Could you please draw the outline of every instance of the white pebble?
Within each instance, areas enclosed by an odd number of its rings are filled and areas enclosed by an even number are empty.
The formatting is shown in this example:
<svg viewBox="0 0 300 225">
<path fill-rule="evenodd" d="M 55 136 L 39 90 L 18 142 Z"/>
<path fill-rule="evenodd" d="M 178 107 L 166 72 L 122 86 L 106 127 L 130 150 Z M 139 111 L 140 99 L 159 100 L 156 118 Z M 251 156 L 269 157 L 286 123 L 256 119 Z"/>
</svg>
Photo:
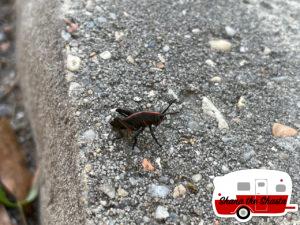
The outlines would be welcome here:
<svg viewBox="0 0 300 225">
<path fill-rule="evenodd" d="M 216 83 L 220 83 L 222 80 L 222 78 L 218 76 L 216 76 L 212 78 L 211 77 L 210 81 Z"/>
<path fill-rule="evenodd" d="M 94 130 L 90 129 L 86 131 L 82 134 L 81 138 L 84 140 L 89 141 L 93 141 L 96 137 L 97 136 Z"/>
<path fill-rule="evenodd" d="M 113 187 L 109 184 L 105 184 L 100 186 L 100 190 L 110 198 L 112 199 L 115 198 L 116 192 L 115 193 L 115 188 Z"/>
<path fill-rule="evenodd" d="M 109 13 L 110 18 L 114 19 L 113 20 L 117 19 L 117 17 L 115 13 Z"/>
<path fill-rule="evenodd" d="M 136 97 L 133 98 L 134 101 L 139 102 L 142 100 L 141 98 L 136 96 Z"/>
<path fill-rule="evenodd" d="M 120 187 L 119 187 L 117 191 L 118 196 L 123 197 L 129 196 L 128 195 L 129 193 L 124 189 Z"/>
<path fill-rule="evenodd" d="M 156 92 L 153 90 L 151 90 L 148 94 L 148 96 L 149 98 L 154 97 L 156 96 Z"/>
<path fill-rule="evenodd" d="M 66 41 L 70 40 L 71 36 L 72 35 L 64 30 L 62 30 L 61 33 L 61 37 Z"/>
<path fill-rule="evenodd" d="M 200 181 L 202 179 L 202 175 L 200 174 L 196 174 L 192 176 L 192 180 L 196 183 Z"/>
<path fill-rule="evenodd" d="M 243 46 L 240 47 L 240 52 L 243 53 L 247 52 L 247 48 Z"/>
<path fill-rule="evenodd" d="M 166 44 L 163 48 L 163 49 L 164 52 L 168 52 L 170 49 L 171 48 L 167 45 Z"/>
<path fill-rule="evenodd" d="M 112 117 L 113 116 L 109 115 L 105 117 L 105 121 L 108 123 L 111 119 Z"/>
<path fill-rule="evenodd" d="M 192 28 L 192 33 L 196 34 L 200 33 L 200 29 L 198 28 L 194 28 L 193 30 Z"/>
<path fill-rule="evenodd" d="M 241 60 L 239 63 L 240 66 L 243 66 L 247 64 L 248 62 L 245 60 Z"/>
<path fill-rule="evenodd" d="M 79 57 L 71 55 L 68 55 L 67 58 L 67 69 L 70 71 L 75 71 L 79 70 L 80 66 L 81 60 Z"/>
<path fill-rule="evenodd" d="M 224 117 L 221 113 L 215 106 L 207 97 L 203 97 L 202 104 L 202 108 L 204 113 L 209 115 L 215 118 L 218 122 L 218 128 L 221 129 L 229 129 L 229 127 Z"/>
<path fill-rule="evenodd" d="M 166 198 L 170 191 L 168 187 L 167 186 L 151 184 L 149 187 L 148 192 L 151 195 L 149 196 L 155 197 Z"/>
<path fill-rule="evenodd" d="M 225 29 L 226 33 L 229 37 L 233 37 L 236 33 L 236 29 L 235 31 L 232 27 L 228 26 L 226 26 Z"/>
<path fill-rule="evenodd" d="M 167 219 L 169 216 L 169 214 L 168 209 L 162 206 L 158 206 L 155 212 L 155 218 L 159 220 Z"/>
<path fill-rule="evenodd" d="M 172 89 L 168 89 L 168 95 L 171 95 L 173 98 L 178 100 L 179 99 L 177 95 Z"/>
<path fill-rule="evenodd" d="M 173 195 L 173 197 L 176 198 L 185 196 L 186 192 L 186 188 L 181 184 L 177 186 L 174 188 Z"/>
<path fill-rule="evenodd" d="M 126 59 L 129 63 L 134 64 L 135 62 L 134 58 L 130 55 L 126 57 L 128 58 Z"/>
<path fill-rule="evenodd" d="M 227 165 L 223 165 L 222 168 L 221 168 L 224 173 L 226 173 L 230 170 L 229 169 Z"/>
<path fill-rule="evenodd" d="M 213 40 L 209 41 L 210 47 L 214 50 L 225 52 L 230 51 L 232 46 L 232 45 L 229 41 L 222 39 L 218 39 L 220 40 Z"/>
<path fill-rule="evenodd" d="M 155 161 L 160 169 L 162 169 L 161 160 L 161 158 L 159 156 Z"/>
<path fill-rule="evenodd" d="M 207 184 L 206 188 L 209 190 L 212 190 L 214 186 L 213 183 L 208 183 L 210 184 Z"/>
<path fill-rule="evenodd" d="M 263 53 L 264 55 L 268 55 L 272 52 L 270 48 L 266 47 L 264 47 Z"/>
<path fill-rule="evenodd" d="M 71 72 L 67 72 L 67 74 L 65 76 L 66 81 L 69 82 L 73 81 L 75 78 L 74 74 Z"/>
<path fill-rule="evenodd" d="M 84 169 L 85 173 L 87 173 L 91 172 L 92 168 L 92 165 L 90 164 L 86 164 Z"/>
<path fill-rule="evenodd" d="M 124 33 L 120 31 L 116 31 L 115 34 L 115 39 L 117 42 L 121 41 L 124 36 Z"/>
<path fill-rule="evenodd" d="M 69 97 L 76 96 L 83 92 L 83 90 L 80 84 L 75 82 L 71 82 L 70 84 L 68 93 Z"/>
<path fill-rule="evenodd" d="M 240 110 L 242 108 L 245 107 L 246 103 L 246 101 L 244 97 L 242 96 L 241 96 L 238 101 L 237 105 Z"/>
<path fill-rule="evenodd" d="M 105 51 L 101 53 L 100 56 L 101 58 L 105 60 L 110 59 L 112 55 L 111 54 L 109 51 Z"/>
<path fill-rule="evenodd" d="M 215 67 L 216 65 L 217 64 L 210 59 L 207 59 L 205 62 L 206 64 L 212 67 Z"/>
<path fill-rule="evenodd" d="M 158 54 L 158 57 L 161 62 L 164 63 L 166 62 L 165 58 L 160 54 Z"/>
</svg>

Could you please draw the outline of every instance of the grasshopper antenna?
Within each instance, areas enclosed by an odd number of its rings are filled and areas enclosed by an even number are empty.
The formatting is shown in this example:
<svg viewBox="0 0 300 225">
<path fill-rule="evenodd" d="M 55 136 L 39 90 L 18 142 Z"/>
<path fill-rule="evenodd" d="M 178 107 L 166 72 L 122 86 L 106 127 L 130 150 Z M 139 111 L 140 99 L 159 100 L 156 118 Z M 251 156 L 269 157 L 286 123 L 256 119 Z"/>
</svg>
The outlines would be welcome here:
<svg viewBox="0 0 300 225">
<path fill-rule="evenodd" d="M 161 112 L 163 113 L 161 114 L 166 115 L 166 112 L 172 104 L 176 102 L 175 98 L 174 100 L 171 101 L 166 109 Z"/>
</svg>

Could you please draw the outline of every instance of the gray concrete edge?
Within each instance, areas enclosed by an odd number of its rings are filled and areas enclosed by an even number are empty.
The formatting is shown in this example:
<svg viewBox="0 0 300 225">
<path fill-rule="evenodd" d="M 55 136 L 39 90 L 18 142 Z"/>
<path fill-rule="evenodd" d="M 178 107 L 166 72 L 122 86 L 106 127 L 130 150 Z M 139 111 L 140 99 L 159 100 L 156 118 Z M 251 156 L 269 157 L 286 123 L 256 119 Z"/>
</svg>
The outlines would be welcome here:
<svg viewBox="0 0 300 225">
<path fill-rule="evenodd" d="M 40 219 L 41 224 L 85 224 L 84 213 L 82 206 L 83 204 L 81 197 L 81 178 L 77 163 L 77 159 L 79 151 L 75 141 L 76 131 L 76 127 L 73 115 L 74 109 L 68 100 L 67 95 L 67 87 L 64 78 L 64 63 L 62 49 L 63 49 L 59 41 L 60 35 L 59 31 L 63 25 L 62 12 L 63 3 L 59 0 L 47 1 L 40 0 L 36 1 L 30 0 L 28 1 L 18 1 L 17 7 L 18 11 L 17 48 L 17 70 L 23 92 L 25 105 L 31 124 L 37 148 L 38 156 L 38 162 L 41 172 L 40 207 Z"/>
</svg>

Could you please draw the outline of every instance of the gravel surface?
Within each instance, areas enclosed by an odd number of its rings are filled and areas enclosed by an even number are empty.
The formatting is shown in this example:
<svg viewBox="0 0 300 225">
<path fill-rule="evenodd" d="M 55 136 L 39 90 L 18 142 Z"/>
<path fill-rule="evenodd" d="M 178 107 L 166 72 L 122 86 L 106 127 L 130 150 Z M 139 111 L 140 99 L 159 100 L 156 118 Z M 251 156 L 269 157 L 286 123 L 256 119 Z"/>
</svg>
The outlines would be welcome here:
<svg viewBox="0 0 300 225">
<path fill-rule="evenodd" d="M 65 2 L 64 9 L 67 13 L 66 17 L 79 26 L 76 32 L 61 31 L 61 40 L 65 43 L 66 79 L 69 84 L 69 97 L 77 108 L 75 115 L 80 125 L 77 138 L 80 148 L 80 165 L 85 186 L 84 200 L 87 205 L 86 209 L 88 224 L 218 224 L 239 224 L 233 219 L 219 219 L 214 215 L 211 204 L 214 177 L 241 169 L 252 168 L 265 168 L 285 171 L 291 175 L 294 187 L 291 202 L 300 204 L 300 136 L 281 138 L 272 136 L 272 125 L 276 122 L 300 129 L 299 111 L 300 103 L 299 91 L 300 33 L 300 5 L 298 1 L 261 0 L 227 1 L 190 1 L 186 0 L 174 1 L 116 1 L 88 0 L 84 2 Z M 169 111 L 180 112 L 171 116 L 158 127 L 155 132 L 163 147 L 159 148 L 147 129 L 140 137 L 136 148 L 132 151 L 132 141 L 128 138 L 118 139 L 118 133 L 113 132 L 109 123 L 118 114 L 114 111 L 118 106 L 130 109 L 161 110 L 172 99 L 178 99 Z M 248 224 L 292 224 L 300 219 L 299 213 L 290 213 L 282 217 L 253 218 Z M 156 168 L 155 172 L 144 171 L 141 162 L 146 157 Z"/>
</svg>

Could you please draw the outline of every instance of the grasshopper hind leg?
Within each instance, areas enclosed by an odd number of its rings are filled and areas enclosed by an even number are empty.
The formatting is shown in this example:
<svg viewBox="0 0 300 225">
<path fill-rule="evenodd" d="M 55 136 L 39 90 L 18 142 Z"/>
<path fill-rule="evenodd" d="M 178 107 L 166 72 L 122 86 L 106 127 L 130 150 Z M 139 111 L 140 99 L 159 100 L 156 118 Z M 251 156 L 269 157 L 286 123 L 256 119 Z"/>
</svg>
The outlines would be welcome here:
<svg viewBox="0 0 300 225">
<path fill-rule="evenodd" d="M 155 135 L 151 125 L 150 124 L 149 129 L 151 134 L 156 143 L 161 147 L 163 146 L 158 142 L 158 141 Z"/>
<path fill-rule="evenodd" d="M 135 145 L 136 147 L 138 137 L 144 130 L 146 128 L 142 127 L 141 127 L 133 137 L 134 142 L 132 148 L 133 151 L 134 149 Z"/>
</svg>

